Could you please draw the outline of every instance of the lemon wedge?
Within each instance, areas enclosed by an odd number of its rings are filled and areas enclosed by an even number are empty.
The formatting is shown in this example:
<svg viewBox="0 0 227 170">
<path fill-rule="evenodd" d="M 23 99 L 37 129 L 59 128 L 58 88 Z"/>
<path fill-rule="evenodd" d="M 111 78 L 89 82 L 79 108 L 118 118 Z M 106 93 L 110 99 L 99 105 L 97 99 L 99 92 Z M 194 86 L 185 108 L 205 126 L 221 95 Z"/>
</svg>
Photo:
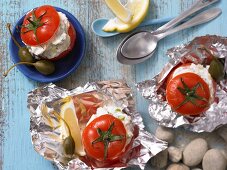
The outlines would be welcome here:
<svg viewBox="0 0 227 170">
<path fill-rule="evenodd" d="M 117 18 L 112 19 L 111 18 L 103 28 L 103 31 L 110 32 L 116 31 L 119 32 L 123 33 L 128 32 L 136 28 L 144 19 L 145 18 L 149 8 L 149 4 L 150 0 L 128 0 L 126 7 L 132 14 L 133 15 L 131 20 L 130 23 L 126 23 L 116 17 Z"/>
<path fill-rule="evenodd" d="M 84 148 L 82 143 L 82 139 L 79 125 L 78 120 L 76 115 L 76 111 L 74 105 L 73 100 L 70 98 L 61 108 L 60 116 L 65 120 L 69 127 L 71 132 L 72 138 L 74 139 L 75 145 L 75 153 L 81 156 L 84 156 L 85 154 Z M 67 128 L 67 127 L 63 121 L 59 121 L 61 122 L 61 135 L 63 139 L 69 136 L 69 132 Z"/>
<path fill-rule="evenodd" d="M 132 14 L 131 13 L 126 7 L 121 4 L 120 0 L 105 0 L 105 1 L 107 5 L 112 11 L 118 19 L 119 19 L 125 23 L 129 23 L 130 22 L 132 18 Z"/>
</svg>

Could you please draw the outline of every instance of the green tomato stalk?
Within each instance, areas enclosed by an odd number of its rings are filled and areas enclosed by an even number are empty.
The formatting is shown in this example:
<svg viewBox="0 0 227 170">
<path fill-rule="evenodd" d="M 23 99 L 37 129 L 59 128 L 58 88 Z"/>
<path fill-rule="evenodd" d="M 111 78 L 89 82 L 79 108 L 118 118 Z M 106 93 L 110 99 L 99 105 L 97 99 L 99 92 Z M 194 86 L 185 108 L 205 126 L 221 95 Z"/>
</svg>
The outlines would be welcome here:
<svg viewBox="0 0 227 170">
<path fill-rule="evenodd" d="M 116 135 L 112 134 L 112 131 L 114 126 L 114 122 L 112 122 L 108 130 L 107 131 L 103 131 L 99 128 L 98 127 L 97 131 L 99 135 L 99 137 L 92 142 L 92 146 L 93 145 L 99 142 L 105 143 L 104 144 L 104 159 L 105 161 L 108 155 L 108 146 L 110 142 L 119 141 L 120 141 L 125 137 L 121 135 Z"/>
</svg>

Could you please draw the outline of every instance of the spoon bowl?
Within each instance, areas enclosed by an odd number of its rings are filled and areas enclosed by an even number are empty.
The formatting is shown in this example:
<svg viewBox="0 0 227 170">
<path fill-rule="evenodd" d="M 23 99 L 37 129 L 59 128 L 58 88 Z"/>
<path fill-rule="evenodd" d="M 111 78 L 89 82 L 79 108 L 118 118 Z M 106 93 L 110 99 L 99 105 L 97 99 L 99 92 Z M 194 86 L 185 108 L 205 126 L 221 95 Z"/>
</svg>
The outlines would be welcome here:
<svg viewBox="0 0 227 170">
<path fill-rule="evenodd" d="M 131 59 L 127 58 L 120 53 L 120 51 L 118 51 L 117 60 L 121 63 L 127 65 L 133 65 L 145 62 L 146 60 L 152 56 L 154 56 L 152 55 L 156 52 L 155 51 L 151 54 L 145 57 L 136 59 Z"/>
<path fill-rule="evenodd" d="M 143 58 L 149 55 L 156 49 L 157 45 L 159 39 L 154 35 L 147 31 L 142 31 L 135 34 L 125 41 L 126 42 L 122 45 L 121 52 L 123 55 L 125 57 L 129 59 L 134 59 Z"/>
<path fill-rule="evenodd" d="M 143 33 L 147 31 L 142 31 L 140 32 L 135 32 L 132 34 L 126 37 L 123 41 L 118 48 L 117 53 L 117 59 L 120 63 L 128 65 L 133 65 L 141 63 L 145 61 L 153 55 L 153 53 L 145 57 L 141 58 L 130 58 L 130 59 L 124 56 L 121 52 L 122 47 L 124 43 L 125 42 L 132 36 L 137 34 L 139 33 Z"/>
<path fill-rule="evenodd" d="M 106 32 L 101 29 L 106 25 L 106 24 L 109 20 L 110 19 L 101 18 L 99 19 L 95 19 L 97 20 L 93 21 L 92 25 L 92 29 L 95 34 L 101 37 L 109 37 L 114 36 L 120 34 L 117 32 Z"/>
</svg>

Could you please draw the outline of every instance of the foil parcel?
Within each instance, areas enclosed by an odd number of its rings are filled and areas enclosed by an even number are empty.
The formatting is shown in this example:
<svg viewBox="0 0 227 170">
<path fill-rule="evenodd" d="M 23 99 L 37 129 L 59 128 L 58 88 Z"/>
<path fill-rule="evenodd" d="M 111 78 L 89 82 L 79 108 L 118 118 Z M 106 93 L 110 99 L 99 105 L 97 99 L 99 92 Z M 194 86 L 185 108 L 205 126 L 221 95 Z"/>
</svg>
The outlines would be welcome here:
<svg viewBox="0 0 227 170">
<path fill-rule="evenodd" d="M 51 84 L 35 89 L 28 94 L 28 108 L 31 114 L 30 119 L 30 130 L 34 149 L 43 157 L 54 162 L 60 170 L 67 170 L 65 169 L 73 170 L 77 169 L 79 170 L 94 169 L 87 164 L 90 164 L 86 157 L 82 158 L 76 157 L 69 157 L 64 154 L 62 146 L 61 131 L 59 127 L 59 120 L 51 113 L 54 112 L 59 113 L 60 109 L 64 102 L 68 97 L 77 98 L 84 94 L 95 95 L 99 102 L 101 100 L 103 105 L 108 104 L 112 102 L 119 107 L 122 108 L 125 113 L 131 116 L 133 124 L 138 127 L 139 131 L 138 135 L 133 142 L 132 148 L 127 155 L 129 156 L 123 160 L 120 165 L 112 165 L 112 167 L 104 168 L 102 169 L 119 169 L 135 165 L 140 166 L 141 169 L 144 169 L 145 165 L 151 157 L 155 156 L 158 153 L 167 148 L 167 143 L 156 138 L 145 130 L 141 115 L 135 110 L 135 103 L 130 89 L 124 81 L 103 81 L 101 82 L 88 83 L 83 87 L 78 87 L 69 91 Z M 76 105 L 74 109 L 78 109 Z"/>
<path fill-rule="evenodd" d="M 206 50 L 202 50 L 201 46 L 207 48 L 214 55 L 219 58 L 225 59 L 224 70 L 227 75 L 227 38 L 213 35 L 208 35 L 206 36 L 198 37 L 193 40 L 187 44 L 181 45 L 168 50 L 167 54 L 170 58 L 169 62 L 165 65 L 161 72 L 152 79 L 151 80 L 147 80 L 137 84 L 137 89 L 141 92 L 142 96 L 150 101 L 149 108 L 148 108 L 150 116 L 153 118 L 161 125 L 172 128 L 176 128 L 182 126 L 185 128 L 194 132 L 210 132 L 220 126 L 227 124 L 227 80 L 225 79 L 218 83 L 215 96 L 216 100 L 210 107 L 207 111 L 196 117 L 186 116 L 182 116 L 171 110 L 171 108 L 165 99 L 165 89 L 163 85 L 167 79 L 168 75 L 179 63 L 183 63 L 190 62 L 203 65 L 207 63 L 210 56 Z"/>
</svg>

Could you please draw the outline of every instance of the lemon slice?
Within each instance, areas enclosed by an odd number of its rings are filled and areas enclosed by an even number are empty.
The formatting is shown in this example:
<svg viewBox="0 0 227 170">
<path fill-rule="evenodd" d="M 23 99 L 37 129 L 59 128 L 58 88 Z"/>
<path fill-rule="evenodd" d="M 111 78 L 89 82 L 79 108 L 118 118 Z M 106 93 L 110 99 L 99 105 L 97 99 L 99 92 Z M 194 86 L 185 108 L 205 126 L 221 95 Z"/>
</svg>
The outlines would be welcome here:
<svg viewBox="0 0 227 170">
<path fill-rule="evenodd" d="M 112 11 L 116 16 L 119 19 L 125 23 L 129 23 L 130 22 L 132 18 L 132 14 L 131 13 L 126 7 L 121 4 L 120 0 L 105 0 L 105 1 L 107 5 Z"/>
<path fill-rule="evenodd" d="M 71 98 L 69 101 L 64 104 L 61 108 L 60 116 L 65 120 L 69 127 L 71 132 L 71 134 L 74 140 L 75 144 L 75 153 L 81 156 L 84 156 L 85 154 L 84 148 L 82 144 L 82 139 L 80 129 L 78 122 L 78 120 L 76 116 L 76 112 L 73 101 Z M 63 139 L 67 137 L 68 137 L 69 133 L 67 127 L 63 121 L 61 121 L 61 135 Z"/>
<path fill-rule="evenodd" d="M 123 32 L 128 32 L 136 28 L 144 19 L 145 18 L 149 8 L 149 4 L 150 0 L 128 0 L 128 2 L 126 6 L 130 11 L 133 15 L 132 19 L 130 23 L 125 23 L 123 22 L 119 19 L 118 18 L 110 19 L 107 24 L 103 27 L 103 31 L 110 32 L 111 32 L 115 31 L 125 33 Z"/>
</svg>

